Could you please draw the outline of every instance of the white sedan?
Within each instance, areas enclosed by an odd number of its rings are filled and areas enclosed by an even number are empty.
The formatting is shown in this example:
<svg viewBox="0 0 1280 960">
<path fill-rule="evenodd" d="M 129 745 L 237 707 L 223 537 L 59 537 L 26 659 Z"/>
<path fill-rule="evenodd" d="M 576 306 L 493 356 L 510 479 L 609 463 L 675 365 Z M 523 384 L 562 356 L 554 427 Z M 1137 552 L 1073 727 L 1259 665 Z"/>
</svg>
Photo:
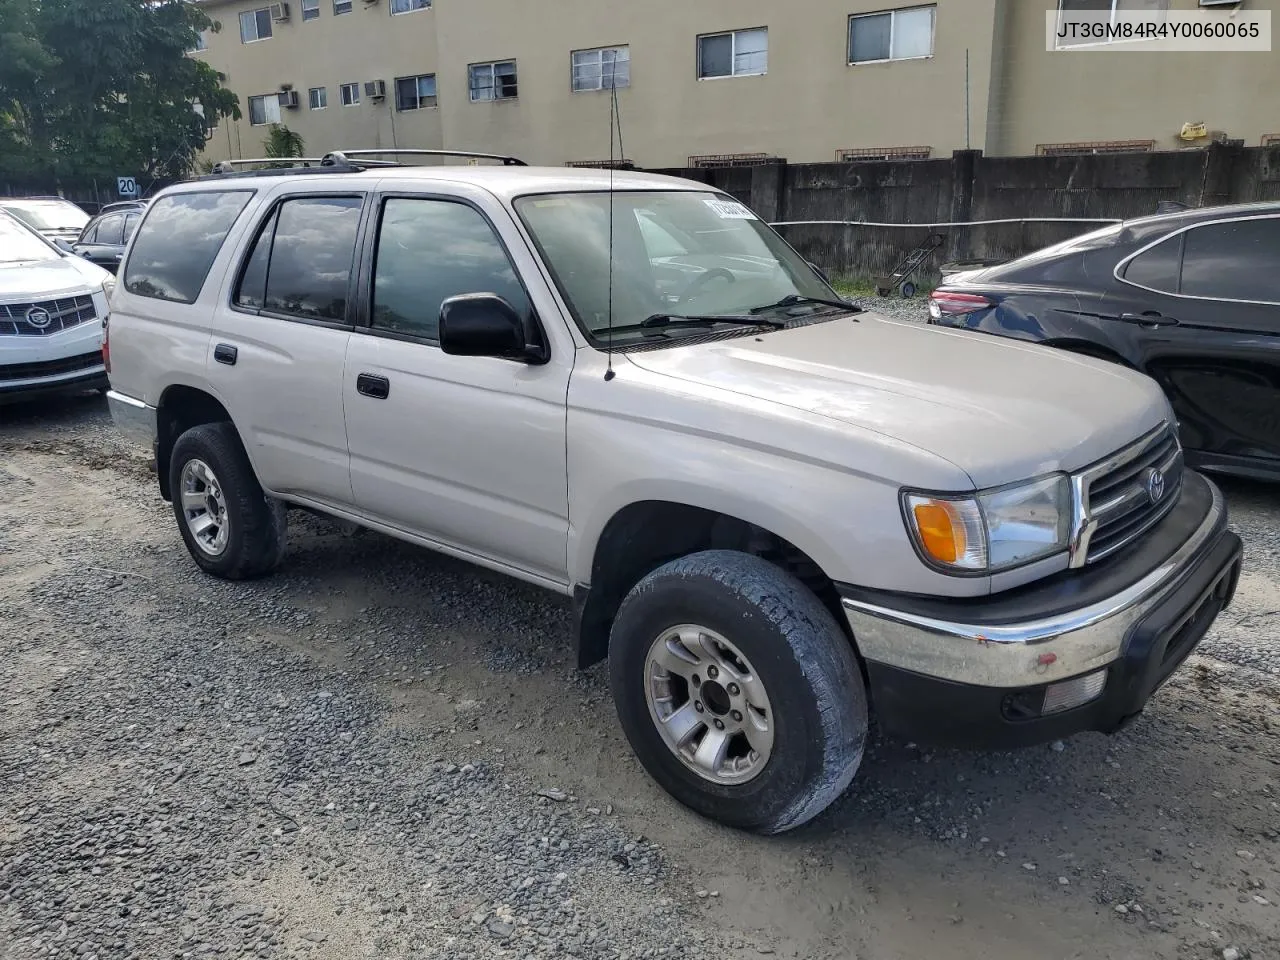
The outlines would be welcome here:
<svg viewBox="0 0 1280 960">
<path fill-rule="evenodd" d="M 108 385 L 102 354 L 103 325 L 115 279 L 109 272 L 73 254 L 66 253 L 14 217 L 0 211 L 0 400 L 51 392 L 103 389 Z"/>
</svg>

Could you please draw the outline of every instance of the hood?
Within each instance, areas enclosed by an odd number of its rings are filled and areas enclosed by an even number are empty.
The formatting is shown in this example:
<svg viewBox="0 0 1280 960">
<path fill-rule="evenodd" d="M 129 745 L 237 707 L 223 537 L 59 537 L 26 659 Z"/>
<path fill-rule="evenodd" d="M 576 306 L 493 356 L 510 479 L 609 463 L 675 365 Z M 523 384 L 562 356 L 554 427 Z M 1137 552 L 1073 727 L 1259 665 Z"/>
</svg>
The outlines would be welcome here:
<svg viewBox="0 0 1280 960">
<path fill-rule="evenodd" d="M 0 264 L 0 301 L 32 301 L 64 296 L 98 292 L 104 278 L 111 276 L 108 272 L 79 257 L 65 256 L 46 261 Z"/>
<path fill-rule="evenodd" d="M 967 473 L 979 489 L 1061 470 L 1073 471 L 1110 454 L 1170 417 L 1167 401 L 1153 380 L 1117 365 L 984 334 L 890 320 L 869 312 L 857 316 L 749 337 L 630 354 L 629 360 L 648 371 L 795 408 L 878 433 L 946 459 Z"/>
</svg>

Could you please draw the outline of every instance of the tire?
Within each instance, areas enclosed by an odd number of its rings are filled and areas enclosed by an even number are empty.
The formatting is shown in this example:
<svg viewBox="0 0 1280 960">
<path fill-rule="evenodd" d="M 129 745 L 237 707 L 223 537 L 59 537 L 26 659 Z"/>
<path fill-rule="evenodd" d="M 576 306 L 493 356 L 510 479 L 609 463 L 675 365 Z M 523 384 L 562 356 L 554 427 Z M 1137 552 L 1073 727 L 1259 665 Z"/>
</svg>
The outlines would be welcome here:
<svg viewBox="0 0 1280 960">
<path fill-rule="evenodd" d="M 901 286 L 900 290 L 902 298 L 907 299 L 913 298 L 917 291 L 916 285 L 912 281 L 907 281 Z"/>
<path fill-rule="evenodd" d="M 674 798 L 704 816 L 733 827 L 764 834 L 782 833 L 810 821 L 845 791 L 859 767 L 867 739 L 868 711 L 864 683 L 849 641 L 821 601 L 793 575 L 756 556 L 730 551 L 705 551 L 674 560 L 641 579 L 624 600 L 612 626 L 609 656 L 611 686 L 623 730 L 645 770 Z M 740 711 L 725 712 L 725 692 L 747 694 L 746 687 L 766 695 L 768 710 L 744 709 L 749 723 L 762 717 L 770 732 L 749 740 Z M 697 766 L 713 722 L 740 721 L 728 747 L 706 754 L 725 757 L 720 767 Z M 680 747 L 671 744 L 673 731 L 685 727 L 679 716 L 702 723 L 706 731 Z M 714 651 L 694 667 L 682 658 L 693 648 Z M 709 677 L 732 678 L 736 673 L 743 684 L 727 683 L 714 692 Z M 678 650 L 680 663 L 664 672 L 650 655 L 669 661 Z M 727 660 L 715 661 L 722 640 L 736 648 Z M 756 752 L 757 743 L 767 738 L 767 749 Z M 677 671 L 703 670 L 686 678 Z M 667 721 L 659 720 L 659 712 L 672 711 Z M 686 643 L 692 633 L 701 639 Z"/>
<path fill-rule="evenodd" d="M 199 425 L 186 431 L 175 442 L 169 464 L 170 487 L 172 503 L 179 530 L 195 563 L 206 572 L 227 580 L 251 579 L 274 571 L 282 560 L 286 542 L 287 518 L 284 503 L 265 496 L 232 423 L 222 422 Z M 198 524 L 201 509 L 211 523 Z M 205 527 L 198 539 L 195 527 L 199 526 Z"/>
</svg>

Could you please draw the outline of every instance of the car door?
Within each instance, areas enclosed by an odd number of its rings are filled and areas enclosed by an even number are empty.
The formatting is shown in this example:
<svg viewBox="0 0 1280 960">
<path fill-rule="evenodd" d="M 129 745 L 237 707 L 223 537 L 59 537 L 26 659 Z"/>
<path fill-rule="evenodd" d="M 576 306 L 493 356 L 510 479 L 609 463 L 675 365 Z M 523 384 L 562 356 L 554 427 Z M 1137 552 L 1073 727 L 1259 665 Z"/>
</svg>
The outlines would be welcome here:
<svg viewBox="0 0 1280 960">
<path fill-rule="evenodd" d="M 232 413 L 263 485 L 273 493 L 322 506 L 351 507 L 352 501 L 343 401 L 343 373 L 354 308 L 351 296 L 357 240 L 367 197 L 359 191 L 323 190 L 324 184 L 294 185 L 265 206 L 219 301 L 210 348 L 209 376 Z"/>
<path fill-rule="evenodd" d="M 75 252 L 86 259 L 113 272 L 117 269 L 123 251 L 124 229 L 124 216 L 120 214 L 112 214 L 103 217 L 84 234 L 74 245 Z"/>
<path fill-rule="evenodd" d="M 497 293 L 527 318 L 531 337 L 547 339 L 523 275 L 541 283 L 531 256 L 506 210 L 488 195 L 475 191 L 461 196 L 383 195 L 370 231 L 365 258 L 369 279 L 364 324 L 353 333 L 347 359 L 344 393 L 355 502 L 368 517 L 535 580 L 562 585 L 566 579 L 568 522 L 565 432 L 566 394 L 575 351 L 552 345 L 546 364 L 443 354 L 438 343 L 438 318 L 443 300 L 462 293 Z M 545 314 L 555 309 L 545 288 L 539 287 Z"/>
<path fill-rule="evenodd" d="M 1143 369 L 1161 384 L 1178 414 L 1183 445 L 1196 452 L 1200 461 L 1229 466 L 1248 459 L 1280 460 L 1280 215 L 1223 218 L 1187 226 L 1137 252 L 1116 269 L 1125 289 L 1113 304 L 1114 319 L 1136 328 Z"/>
</svg>

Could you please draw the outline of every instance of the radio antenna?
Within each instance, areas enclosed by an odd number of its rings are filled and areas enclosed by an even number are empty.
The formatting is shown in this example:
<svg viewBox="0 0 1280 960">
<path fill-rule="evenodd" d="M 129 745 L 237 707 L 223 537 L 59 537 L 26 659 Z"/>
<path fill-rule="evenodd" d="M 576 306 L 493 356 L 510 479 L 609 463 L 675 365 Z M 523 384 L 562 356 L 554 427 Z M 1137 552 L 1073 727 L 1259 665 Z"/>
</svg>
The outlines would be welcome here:
<svg viewBox="0 0 1280 960">
<path fill-rule="evenodd" d="M 610 138 L 609 155 L 609 187 L 608 191 L 609 203 L 608 223 L 607 312 L 608 337 L 607 352 L 607 369 L 603 378 L 610 382 L 615 376 L 612 361 L 612 347 L 613 311 L 612 301 L 613 287 L 614 239 L 614 172 L 615 166 L 614 139 L 615 125 L 617 130 L 619 144 L 621 148 L 621 130 L 616 88 L 616 63 L 615 71 L 610 80 L 610 101 L 609 134 Z"/>
</svg>

